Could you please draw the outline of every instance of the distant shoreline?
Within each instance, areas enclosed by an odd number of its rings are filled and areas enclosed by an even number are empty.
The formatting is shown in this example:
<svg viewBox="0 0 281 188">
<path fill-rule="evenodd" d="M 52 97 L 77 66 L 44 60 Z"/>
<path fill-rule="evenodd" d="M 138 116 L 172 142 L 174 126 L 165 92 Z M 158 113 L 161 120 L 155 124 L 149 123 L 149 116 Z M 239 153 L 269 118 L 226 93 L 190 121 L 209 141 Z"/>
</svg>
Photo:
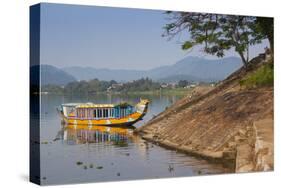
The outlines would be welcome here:
<svg viewBox="0 0 281 188">
<path fill-rule="evenodd" d="M 103 91 L 99 92 L 91 93 L 84 94 L 86 93 L 73 92 L 72 94 L 68 93 L 61 92 L 57 92 L 45 90 L 40 93 L 42 95 L 54 95 L 71 96 L 76 95 L 80 96 L 95 95 L 106 95 L 104 94 L 111 95 L 185 95 L 192 91 L 194 89 L 192 88 L 173 88 L 175 89 L 170 88 L 168 89 L 162 89 L 146 91 L 140 91 L 116 92 L 115 91 L 109 92 Z M 36 94 L 40 94 L 38 93 L 33 93 Z"/>
</svg>

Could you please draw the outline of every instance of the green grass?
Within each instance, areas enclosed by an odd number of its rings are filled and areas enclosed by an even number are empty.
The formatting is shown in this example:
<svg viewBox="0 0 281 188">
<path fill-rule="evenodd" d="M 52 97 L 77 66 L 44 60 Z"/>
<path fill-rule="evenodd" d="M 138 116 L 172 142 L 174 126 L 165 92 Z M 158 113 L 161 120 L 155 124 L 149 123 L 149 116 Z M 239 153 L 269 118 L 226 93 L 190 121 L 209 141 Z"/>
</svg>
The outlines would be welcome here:
<svg viewBox="0 0 281 188">
<path fill-rule="evenodd" d="M 264 86 L 272 86 L 274 81 L 274 76 L 273 63 L 268 63 L 262 66 L 252 73 L 246 76 L 246 78 L 245 78 L 240 81 L 240 85 L 245 87 L 248 88 L 254 88 Z"/>
</svg>

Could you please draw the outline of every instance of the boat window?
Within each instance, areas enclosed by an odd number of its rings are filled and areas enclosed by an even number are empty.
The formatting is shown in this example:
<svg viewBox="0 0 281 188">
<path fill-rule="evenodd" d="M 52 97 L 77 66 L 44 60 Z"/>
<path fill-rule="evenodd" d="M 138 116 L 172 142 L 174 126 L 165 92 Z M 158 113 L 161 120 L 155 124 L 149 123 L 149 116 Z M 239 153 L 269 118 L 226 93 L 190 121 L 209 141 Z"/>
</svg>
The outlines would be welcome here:
<svg viewBox="0 0 281 188">
<path fill-rule="evenodd" d="M 81 112 L 79 108 L 77 110 L 77 117 L 81 118 L 79 117 L 81 117 Z"/>
<path fill-rule="evenodd" d="M 92 118 L 92 112 L 91 114 L 92 109 L 90 107 L 88 110 L 88 118 Z"/>
<path fill-rule="evenodd" d="M 96 114 L 96 109 L 94 109 L 93 112 L 93 116 L 95 119 L 97 115 Z"/>
<path fill-rule="evenodd" d="M 108 109 L 104 109 L 106 119 L 108 116 Z"/>
<path fill-rule="evenodd" d="M 114 111 L 115 115 L 116 118 L 120 117 L 120 109 L 119 108 L 115 108 L 115 113 Z"/>
<path fill-rule="evenodd" d="M 110 117 L 113 117 L 113 109 L 110 109 Z"/>
<path fill-rule="evenodd" d="M 101 109 L 98 109 L 98 118 L 102 117 L 101 116 Z"/>
<path fill-rule="evenodd" d="M 107 110 L 108 109 L 103 109 L 103 114 L 105 118 L 108 117 Z"/>
</svg>

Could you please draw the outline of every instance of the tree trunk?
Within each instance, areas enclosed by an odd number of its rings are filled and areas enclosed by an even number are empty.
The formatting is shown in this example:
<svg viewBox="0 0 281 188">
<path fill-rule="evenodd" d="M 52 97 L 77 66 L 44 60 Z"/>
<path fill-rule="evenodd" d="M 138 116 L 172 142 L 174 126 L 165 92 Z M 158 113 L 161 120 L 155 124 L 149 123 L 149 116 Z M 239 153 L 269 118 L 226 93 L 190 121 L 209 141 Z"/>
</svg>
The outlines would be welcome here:
<svg viewBox="0 0 281 188">
<path fill-rule="evenodd" d="M 239 54 L 241 58 L 245 68 L 247 68 L 248 64 L 248 62 L 244 56 L 243 52 L 238 52 L 238 54 Z"/>
<path fill-rule="evenodd" d="M 241 51 L 237 50 L 237 51 L 241 58 L 245 68 L 247 68 L 248 62 L 244 56 L 244 53 Z M 236 41 L 238 41 L 235 35 L 236 34 L 232 34 L 231 36 L 232 40 L 236 43 L 234 44 L 237 49 L 238 47 L 238 42 Z M 233 30 L 237 30 L 235 29 L 237 28 L 233 29 Z"/>
</svg>

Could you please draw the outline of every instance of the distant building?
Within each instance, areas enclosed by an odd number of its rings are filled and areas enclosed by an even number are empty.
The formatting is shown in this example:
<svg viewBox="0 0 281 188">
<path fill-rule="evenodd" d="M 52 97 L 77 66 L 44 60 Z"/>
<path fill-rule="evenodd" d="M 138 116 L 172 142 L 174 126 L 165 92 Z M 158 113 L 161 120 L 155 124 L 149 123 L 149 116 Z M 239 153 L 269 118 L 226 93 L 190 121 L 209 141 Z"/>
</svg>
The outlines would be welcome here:
<svg viewBox="0 0 281 188">
<path fill-rule="evenodd" d="M 194 88 L 200 84 L 198 83 L 190 83 L 190 84 L 184 87 L 184 88 L 188 89 L 189 88 Z"/>
<path fill-rule="evenodd" d="M 162 84 L 159 86 L 162 88 L 168 88 L 170 86 L 166 83 Z"/>
<path fill-rule="evenodd" d="M 111 86 L 113 89 L 118 87 L 123 86 L 123 83 L 115 83 L 117 84 L 112 84 Z"/>
<path fill-rule="evenodd" d="M 159 86 L 162 88 L 175 88 L 177 85 L 177 83 L 164 83 Z"/>
<path fill-rule="evenodd" d="M 107 88 L 107 92 L 110 92 L 114 89 L 118 87 L 124 86 L 123 85 L 123 83 L 115 83 L 117 84 L 113 84 Z"/>
</svg>

